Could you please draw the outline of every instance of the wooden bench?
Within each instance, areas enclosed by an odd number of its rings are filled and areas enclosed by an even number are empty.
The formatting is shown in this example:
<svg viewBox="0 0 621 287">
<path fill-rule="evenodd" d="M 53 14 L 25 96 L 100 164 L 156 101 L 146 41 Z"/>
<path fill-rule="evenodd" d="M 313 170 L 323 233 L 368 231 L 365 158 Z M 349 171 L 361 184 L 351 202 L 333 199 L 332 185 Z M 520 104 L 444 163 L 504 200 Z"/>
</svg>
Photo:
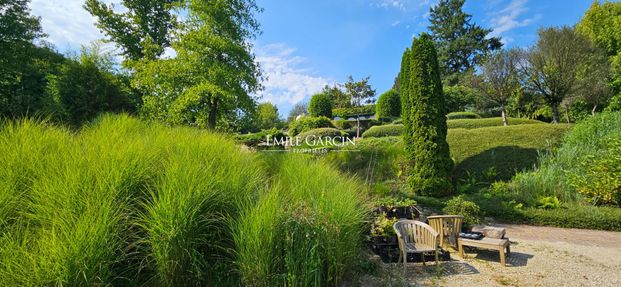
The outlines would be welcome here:
<svg viewBox="0 0 621 287">
<path fill-rule="evenodd" d="M 510 253 L 510 244 L 509 239 L 497 239 L 484 237 L 484 238 L 480 240 L 476 240 L 463 238 L 458 238 L 458 243 L 459 257 L 464 258 L 463 246 L 466 246 L 480 248 L 494 250 L 498 250 L 499 252 L 501 265 L 504 267 L 506 263 L 505 254 L 505 249 L 507 257 Z"/>
</svg>

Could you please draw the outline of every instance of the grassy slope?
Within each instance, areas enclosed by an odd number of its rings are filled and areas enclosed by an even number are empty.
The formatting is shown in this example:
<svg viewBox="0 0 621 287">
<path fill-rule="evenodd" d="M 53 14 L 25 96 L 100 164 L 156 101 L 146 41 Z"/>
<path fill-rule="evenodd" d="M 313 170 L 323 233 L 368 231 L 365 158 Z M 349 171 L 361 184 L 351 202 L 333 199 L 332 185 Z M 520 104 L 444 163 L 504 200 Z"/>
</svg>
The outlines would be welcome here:
<svg viewBox="0 0 621 287">
<path fill-rule="evenodd" d="M 490 127 L 471 129 L 450 129 L 447 137 L 450 147 L 451 155 L 455 162 L 457 177 L 464 177 L 468 171 L 471 175 L 479 177 L 487 170 L 492 167 L 496 169 L 497 173 L 496 179 L 508 179 L 517 171 L 530 168 L 537 162 L 538 151 L 547 150 L 559 144 L 563 134 L 572 125 L 562 124 L 553 125 L 549 124 L 523 124 L 525 125 Z"/>
<path fill-rule="evenodd" d="M 549 124 L 524 124 L 524 125 L 489 127 L 474 129 L 449 129 L 448 140 L 452 157 L 455 162 L 457 177 L 468 177 L 467 172 L 480 179 L 484 177 L 483 174 L 491 168 L 495 169 L 497 174 L 488 180 L 510 179 L 514 172 L 532 168 L 537 161 L 538 151 L 547 150 L 559 144 L 563 134 L 572 125 L 562 124 L 555 125 Z M 357 145 L 344 148 L 360 150 L 360 152 L 350 153 L 331 153 L 326 156 L 327 160 L 331 161 L 345 171 L 357 174 L 365 178 L 369 160 L 373 156 L 377 165 L 373 170 L 375 182 L 393 178 L 399 173 L 399 161 L 403 159 L 403 144 L 400 137 L 382 137 L 380 138 L 369 138 L 357 140 Z"/>
</svg>

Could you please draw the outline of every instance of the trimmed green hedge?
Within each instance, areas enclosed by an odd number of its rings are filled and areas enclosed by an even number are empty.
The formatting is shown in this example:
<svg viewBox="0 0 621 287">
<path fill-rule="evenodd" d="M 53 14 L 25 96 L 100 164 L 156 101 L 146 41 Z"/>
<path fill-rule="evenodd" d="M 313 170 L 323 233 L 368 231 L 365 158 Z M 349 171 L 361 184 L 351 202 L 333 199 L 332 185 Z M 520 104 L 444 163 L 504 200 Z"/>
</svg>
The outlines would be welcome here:
<svg viewBox="0 0 621 287">
<path fill-rule="evenodd" d="M 503 125 L 501 117 L 495 117 L 493 118 L 471 119 L 460 119 L 448 120 L 447 123 L 449 129 L 461 128 L 470 129 L 480 128 L 484 127 L 501 126 Z M 508 118 L 507 120 L 509 126 L 515 125 L 532 124 L 543 124 L 545 123 L 537 120 L 518 118 Z"/>
<path fill-rule="evenodd" d="M 331 121 L 331 120 L 326 117 L 303 117 L 291 123 L 289 129 L 289 136 L 293 136 L 303 132 L 318 128 L 325 128 L 327 127 L 334 128 L 334 126 Z"/>
<path fill-rule="evenodd" d="M 395 136 L 399 136 L 403 134 L 403 125 L 401 124 L 387 124 L 389 125 L 373 126 L 363 133 L 362 136 L 363 138 L 372 137 L 380 137 Z"/>
<path fill-rule="evenodd" d="M 346 118 L 361 114 L 375 114 L 376 109 L 374 104 L 370 104 L 372 105 L 366 105 L 357 107 L 341 108 L 337 108 L 332 110 L 332 113 L 334 117 Z"/>
<path fill-rule="evenodd" d="M 478 119 L 482 117 L 478 114 L 474 112 L 452 112 L 446 115 L 447 119 L 451 120 L 454 119 Z"/>
<path fill-rule="evenodd" d="M 318 129 L 313 129 L 299 134 L 298 137 L 302 142 L 306 137 L 310 136 L 321 137 L 335 137 L 339 136 L 342 137 L 347 136 L 347 133 L 343 131 L 333 128 L 316 128 Z"/>
<path fill-rule="evenodd" d="M 285 137 L 285 133 L 281 130 L 273 128 L 269 130 L 263 130 L 259 132 L 255 133 L 243 134 L 233 136 L 233 138 L 237 143 L 245 145 L 249 147 L 256 147 L 260 142 L 265 142 L 268 135 L 273 139 L 281 139 Z"/>
</svg>

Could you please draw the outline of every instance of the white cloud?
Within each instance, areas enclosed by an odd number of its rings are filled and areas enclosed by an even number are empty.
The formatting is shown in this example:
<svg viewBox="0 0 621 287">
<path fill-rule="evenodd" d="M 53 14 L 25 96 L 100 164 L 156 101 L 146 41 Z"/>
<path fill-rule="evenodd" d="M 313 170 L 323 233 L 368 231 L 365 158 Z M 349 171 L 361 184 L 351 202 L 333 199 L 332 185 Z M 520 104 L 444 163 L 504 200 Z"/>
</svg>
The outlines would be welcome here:
<svg viewBox="0 0 621 287">
<path fill-rule="evenodd" d="M 40 16 L 43 30 L 48 36 L 47 40 L 62 50 L 77 50 L 82 45 L 86 45 L 96 40 L 104 38 L 95 25 L 96 21 L 83 7 L 84 0 L 66 0 L 62 1 L 52 0 L 32 0 L 30 6 L 33 15 Z"/>
<path fill-rule="evenodd" d="M 500 11 L 496 12 L 494 18 L 491 19 L 491 23 L 493 27 L 493 30 L 490 34 L 490 36 L 500 36 L 504 33 L 519 27 L 523 27 L 528 25 L 540 18 L 540 14 L 530 18 L 520 19 L 520 18 L 524 13 L 528 12 L 528 8 L 526 6 L 528 0 L 511 0 L 507 6 Z M 505 43 L 512 41 L 512 38 L 505 36 L 503 40 Z"/>
<path fill-rule="evenodd" d="M 373 0 L 372 6 L 373 5 L 377 7 L 397 9 L 405 12 L 410 10 L 417 9 L 422 7 L 429 6 L 431 0 Z"/>
<path fill-rule="evenodd" d="M 302 67 L 302 64 L 307 63 L 307 59 L 303 57 L 294 55 L 295 49 L 288 47 L 284 44 L 280 43 L 275 43 L 255 48 L 256 58 L 268 79 L 263 83 L 266 89 L 258 95 L 262 96 L 262 101 L 268 101 L 278 105 L 287 104 L 292 105 L 303 101 L 315 93 L 319 91 L 327 84 L 331 84 L 336 82 L 330 79 L 318 76 L 314 76 L 309 69 Z"/>
</svg>

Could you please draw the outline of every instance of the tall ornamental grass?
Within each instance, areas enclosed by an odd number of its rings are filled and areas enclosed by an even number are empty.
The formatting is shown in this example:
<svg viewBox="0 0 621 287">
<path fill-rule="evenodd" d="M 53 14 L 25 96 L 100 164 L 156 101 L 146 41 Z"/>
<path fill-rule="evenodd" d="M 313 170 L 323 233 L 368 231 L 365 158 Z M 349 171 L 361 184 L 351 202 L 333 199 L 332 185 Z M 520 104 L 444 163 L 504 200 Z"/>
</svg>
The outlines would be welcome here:
<svg viewBox="0 0 621 287">
<path fill-rule="evenodd" d="M 317 162 L 303 156 L 287 155 L 280 157 L 279 159 L 267 158 L 270 164 L 265 165 L 272 168 L 277 161 L 277 169 L 272 182 L 273 188 L 261 195 L 257 204 L 248 208 L 240 219 L 235 236 L 238 255 L 238 263 L 243 282 L 249 286 L 334 286 L 340 284 L 346 272 L 359 254 L 362 231 L 361 223 L 365 215 L 362 207 L 363 201 L 360 185 L 352 179 L 345 178 L 331 166 L 321 162 Z"/>
<path fill-rule="evenodd" d="M 0 286 L 89 286 L 93 285 L 150 286 L 238 286 L 243 283 L 254 286 L 280 284 L 307 286 L 309 282 L 337 285 L 347 270 L 360 242 L 361 202 L 355 182 L 345 179 L 330 167 L 301 158 L 261 159 L 222 136 L 191 128 L 170 127 L 141 121 L 131 117 L 105 115 L 75 132 L 32 120 L 0 124 L 0 257 Z"/>
<path fill-rule="evenodd" d="M 570 181 L 574 178 L 584 176 L 595 166 L 589 163 L 590 158 L 603 159 L 618 157 L 618 150 L 610 146 L 610 142 L 621 135 L 621 112 L 604 113 L 585 120 L 575 125 L 564 137 L 561 146 L 554 152 L 543 154 L 539 160 L 539 168 L 531 172 L 516 174 L 510 188 L 526 201 L 547 196 L 555 196 L 563 202 L 584 202 L 584 198 L 576 190 L 576 186 Z M 615 166 L 614 170 L 619 170 L 620 166 Z"/>
</svg>

